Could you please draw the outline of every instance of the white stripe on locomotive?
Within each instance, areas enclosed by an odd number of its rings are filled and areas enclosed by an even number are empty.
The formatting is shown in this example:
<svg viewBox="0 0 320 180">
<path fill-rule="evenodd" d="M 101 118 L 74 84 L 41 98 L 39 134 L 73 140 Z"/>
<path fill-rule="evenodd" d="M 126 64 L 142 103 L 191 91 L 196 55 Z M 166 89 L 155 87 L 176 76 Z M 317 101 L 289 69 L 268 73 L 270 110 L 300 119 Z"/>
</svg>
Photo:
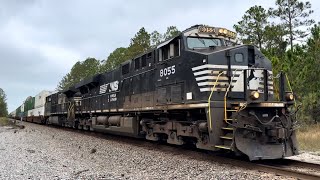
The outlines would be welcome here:
<svg viewBox="0 0 320 180">
<path fill-rule="evenodd" d="M 216 90 L 225 91 L 226 91 L 226 87 L 230 84 L 226 82 L 222 82 L 220 81 L 225 81 L 229 79 L 226 75 L 228 66 L 226 65 L 220 65 L 206 64 L 199 66 L 191 68 L 194 72 L 194 76 L 196 76 L 196 80 L 199 87 L 203 87 L 199 89 L 202 92 L 208 91 L 212 91 L 212 88 L 214 85 L 219 73 L 223 72 L 224 73 L 220 76 L 216 85 Z M 232 87 L 232 91 L 237 92 L 243 92 L 243 71 L 241 70 L 248 69 L 248 66 L 244 66 L 232 65 L 231 68 L 235 74 L 233 78 Z M 262 92 L 263 85 L 264 83 L 263 78 L 264 72 L 260 69 L 256 69 L 258 70 L 253 71 L 255 78 L 256 79 L 250 80 L 248 85 L 248 89 L 253 90 L 258 90 Z M 272 71 L 268 70 L 268 79 L 267 84 L 269 93 L 273 95 L 273 90 Z M 205 87 L 205 88 L 202 86 L 213 86 L 211 87 Z M 215 69 L 213 70 L 208 70 L 210 69 Z M 225 87 L 220 87 L 222 86 L 227 86 Z M 259 83 L 262 82 L 262 84 Z M 216 70 L 219 69 L 221 70 Z"/>
</svg>

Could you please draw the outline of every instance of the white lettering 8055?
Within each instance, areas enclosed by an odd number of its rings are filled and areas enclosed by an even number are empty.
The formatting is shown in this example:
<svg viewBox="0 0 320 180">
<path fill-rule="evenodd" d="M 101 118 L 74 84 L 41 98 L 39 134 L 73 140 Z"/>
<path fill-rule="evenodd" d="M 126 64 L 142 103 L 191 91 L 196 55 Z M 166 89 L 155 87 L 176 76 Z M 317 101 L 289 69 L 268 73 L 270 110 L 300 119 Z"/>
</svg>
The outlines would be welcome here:
<svg viewBox="0 0 320 180">
<path fill-rule="evenodd" d="M 160 69 L 160 77 L 167 76 L 172 75 L 170 74 L 175 74 L 176 70 L 175 72 L 175 65 L 162 69 Z"/>
</svg>

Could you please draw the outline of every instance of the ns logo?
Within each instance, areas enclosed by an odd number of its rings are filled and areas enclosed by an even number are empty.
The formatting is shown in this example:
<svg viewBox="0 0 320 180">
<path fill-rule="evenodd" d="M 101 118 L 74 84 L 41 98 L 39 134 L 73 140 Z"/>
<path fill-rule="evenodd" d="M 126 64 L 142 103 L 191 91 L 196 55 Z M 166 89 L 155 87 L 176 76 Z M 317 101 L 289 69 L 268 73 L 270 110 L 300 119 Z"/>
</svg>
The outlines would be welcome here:
<svg viewBox="0 0 320 180">
<path fill-rule="evenodd" d="M 117 91 L 119 86 L 119 81 L 115 81 L 110 83 L 110 87 L 109 92 Z"/>
<path fill-rule="evenodd" d="M 119 87 L 119 81 L 112 81 L 114 82 L 107 83 L 100 86 L 100 89 L 99 94 L 103 94 L 107 92 L 113 92 L 118 91 Z"/>
</svg>

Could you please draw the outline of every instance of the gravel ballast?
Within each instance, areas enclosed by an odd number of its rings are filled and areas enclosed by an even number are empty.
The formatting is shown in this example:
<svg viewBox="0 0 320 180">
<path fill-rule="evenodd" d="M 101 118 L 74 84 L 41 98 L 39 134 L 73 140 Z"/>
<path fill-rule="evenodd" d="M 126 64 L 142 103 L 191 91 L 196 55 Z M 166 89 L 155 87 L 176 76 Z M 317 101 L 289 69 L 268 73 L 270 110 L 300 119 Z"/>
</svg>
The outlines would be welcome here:
<svg viewBox="0 0 320 180">
<path fill-rule="evenodd" d="M 206 160 L 206 154 L 201 155 L 204 157 L 195 157 L 192 153 L 188 155 L 167 151 L 159 150 L 156 145 L 150 147 L 146 147 L 126 142 L 119 141 L 119 138 L 101 138 L 94 136 L 57 128 L 23 122 L 25 129 L 15 129 L 0 127 L 0 179 L 106 179 L 287 179 L 286 177 L 282 177 L 271 174 L 255 171 L 218 163 L 210 160 Z"/>
</svg>

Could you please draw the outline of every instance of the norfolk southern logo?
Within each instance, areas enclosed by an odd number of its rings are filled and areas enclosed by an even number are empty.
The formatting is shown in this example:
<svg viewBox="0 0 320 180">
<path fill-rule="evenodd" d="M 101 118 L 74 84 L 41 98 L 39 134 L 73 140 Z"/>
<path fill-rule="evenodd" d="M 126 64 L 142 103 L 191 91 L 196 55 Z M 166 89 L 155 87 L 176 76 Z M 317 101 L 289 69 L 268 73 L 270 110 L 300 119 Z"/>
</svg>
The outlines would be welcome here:
<svg viewBox="0 0 320 180">
<path fill-rule="evenodd" d="M 100 86 L 100 89 L 99 94 L 103 94 L 109 92 L 114 92 L 118 90 L 119 85 L 119 81 L 112 81 L 114 82 L 107 83 L 103 85 Z"/>
</svg>

